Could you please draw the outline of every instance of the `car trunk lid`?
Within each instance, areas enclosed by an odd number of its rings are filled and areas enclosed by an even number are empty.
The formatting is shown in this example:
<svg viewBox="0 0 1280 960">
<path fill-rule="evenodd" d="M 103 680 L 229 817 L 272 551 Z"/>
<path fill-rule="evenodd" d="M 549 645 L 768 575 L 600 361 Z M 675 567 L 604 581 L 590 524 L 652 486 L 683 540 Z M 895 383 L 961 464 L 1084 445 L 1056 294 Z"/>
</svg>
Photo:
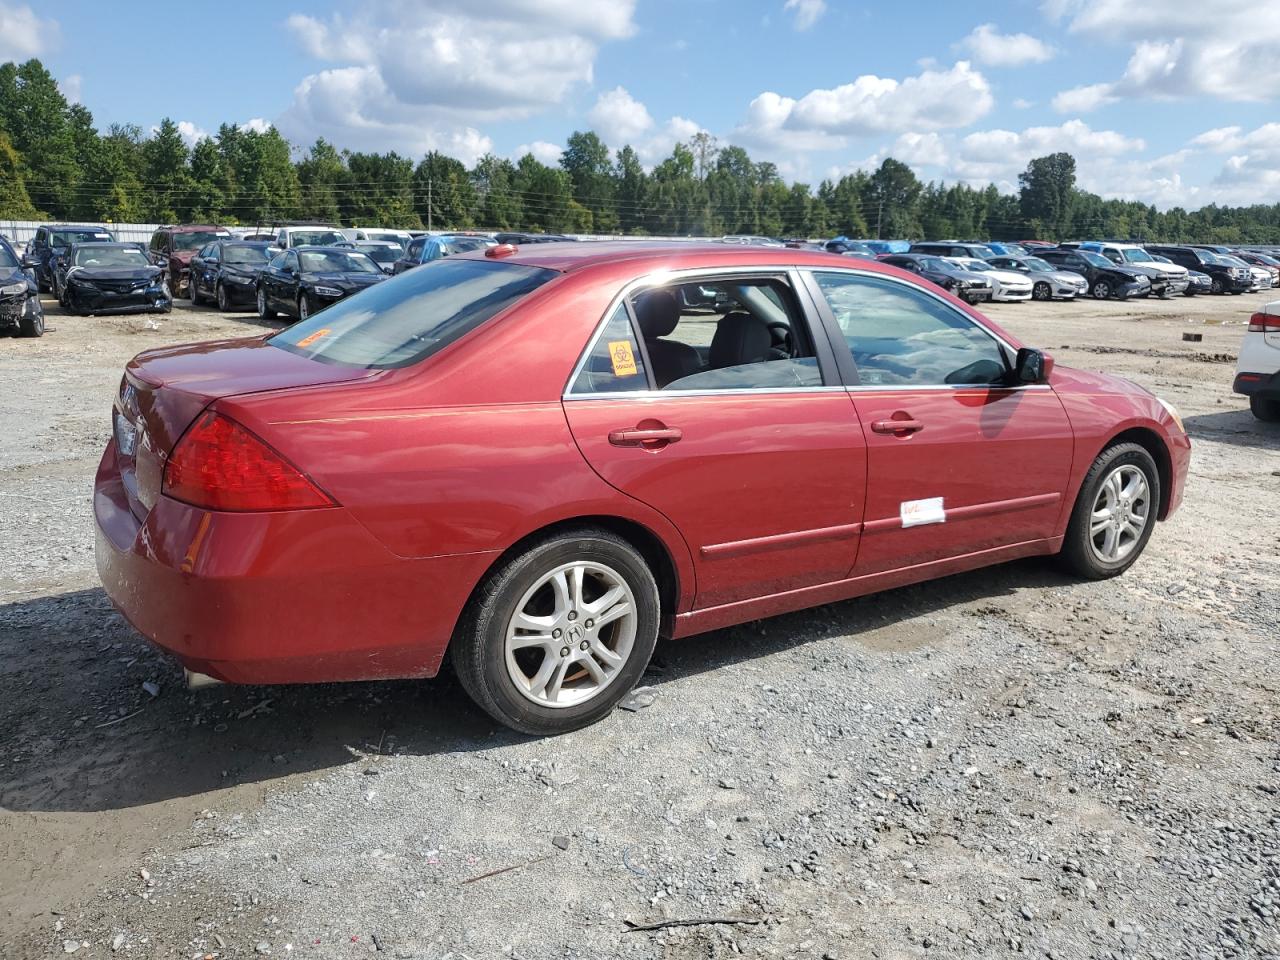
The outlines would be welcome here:
<svg viewBox="0 0 1280 960">
<path fill-rule="evenodd" d="M 141 520 L 148 514 L 160 495 L 166 461 L 185 430 L 210 403 L 225 397 L 361 379 L 377 375 L 377 371 L 326 364 L 272 346 L 263 338 L 208 342 L 146 351 L 128 363 L 113 409 L 113 434 L 116 444 L 116 460 L 132 511 Z"/>
</svg>

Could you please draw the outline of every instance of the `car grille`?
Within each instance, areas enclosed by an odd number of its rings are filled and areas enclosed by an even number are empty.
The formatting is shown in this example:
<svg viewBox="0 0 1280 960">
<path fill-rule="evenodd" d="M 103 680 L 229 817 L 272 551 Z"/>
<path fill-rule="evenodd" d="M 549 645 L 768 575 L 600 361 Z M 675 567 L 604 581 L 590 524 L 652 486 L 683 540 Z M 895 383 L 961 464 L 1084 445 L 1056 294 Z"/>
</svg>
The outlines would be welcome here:
<svg viewBox="0 0 1280 960">
<path fill-rule="evenodd" d="M 104 292 L 117 293 L 126 293 L 136 289 L 146 288 L 150 281 L 145 280 L 94 280 L 91 285 Z"/>
</svg>

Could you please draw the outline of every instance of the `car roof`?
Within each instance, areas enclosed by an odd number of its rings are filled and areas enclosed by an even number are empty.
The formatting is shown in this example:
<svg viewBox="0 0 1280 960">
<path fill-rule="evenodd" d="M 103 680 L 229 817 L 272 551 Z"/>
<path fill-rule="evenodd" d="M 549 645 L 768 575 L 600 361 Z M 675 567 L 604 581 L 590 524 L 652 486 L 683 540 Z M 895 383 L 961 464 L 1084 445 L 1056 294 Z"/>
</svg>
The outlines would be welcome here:
<svg viewBox="0 0 1280 960">
<path fill-rule="evenodd" d="M 214 224 L 184 224 L 182 225 L 170 225 L 159 228 L 161 230 L 167 230 L 173 233 L 180 233 L 206 231 L 221 231 L 227 228 Z"/>
<path fill-rule="evenodd" d="M 145 245 L 141 242 L 121 241 L 113 241 L 111 242 L 73 243 L 71 248 L 82 247 L 98 249 L 107 248 L 131 248 L 140 250 Z"/>
<path fill-rule="evenodd" d="M 347 245 L 301 245 L 289 249 L 295 252 L 328 252 L 339 251 L 348 253 L 353 251 L 353 246 Z"/>
<path fill-rule="evenodd" d="M 627 263 L 638 273 L 667 269 L 674 270 L 744 266 L 749 267 L 824 266 L 849 268 L 850 258 L 820 250 L 728 244 L 699 241 L 570 241 L 517 246 L 514 253 L 496 258 L 491 258 L 487 252 L 477 251 L 456 255 L 470 259 L 493 259 L 569 273 L 593 267 Z M 856 261 L 859 268 L 901 275 L 896 268 L 868 259 Z"/>
</svg>

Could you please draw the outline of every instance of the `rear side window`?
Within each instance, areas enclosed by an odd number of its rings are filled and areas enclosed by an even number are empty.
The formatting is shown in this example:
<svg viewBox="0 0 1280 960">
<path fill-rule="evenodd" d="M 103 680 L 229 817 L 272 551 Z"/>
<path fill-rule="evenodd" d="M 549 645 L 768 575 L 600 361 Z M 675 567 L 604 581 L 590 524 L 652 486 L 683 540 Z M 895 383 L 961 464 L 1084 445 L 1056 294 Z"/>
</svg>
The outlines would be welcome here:
<svg viewBox="0 0 1280 960">
<path fill-rule="evenodd" d="M 626 306 L 620 303 L 594 345 L 571 389 L 572 394 L 585 394 L 642 391 L 649 388 L 645 365 Z"/>
<path fill-rule="evenodd" d="M 270 338 L 273 345 L 323 362 L 369 369 L 404 367 L 430 356 L 556 277 L 557 273 L 548 269 L 486 261 L 447 259 L 428 264 L 371 287 Z"/>
</svg>

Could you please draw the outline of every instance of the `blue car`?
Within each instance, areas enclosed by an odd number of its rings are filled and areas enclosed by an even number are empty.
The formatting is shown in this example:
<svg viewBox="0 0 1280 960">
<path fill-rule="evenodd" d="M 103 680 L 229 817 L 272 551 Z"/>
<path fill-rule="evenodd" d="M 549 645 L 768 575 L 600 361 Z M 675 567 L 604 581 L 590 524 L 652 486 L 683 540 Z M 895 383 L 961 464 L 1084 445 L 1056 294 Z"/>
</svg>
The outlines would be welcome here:
<svg viewBox="0 0 1280 960">
<path fill-rule="evenodd" d="M 49 224 L 38 228 L 27 250 L 27 256 L 34 264 L 35 277 L 41 291 L 52 291 L 57 298 L 61 293 L 56 287 L 59 262 L 64 261 L 69 248 L 74 244 L 98 242 L 115 242 L 116 236 L 104 226 L 87 225 Z"/>
</svg>

